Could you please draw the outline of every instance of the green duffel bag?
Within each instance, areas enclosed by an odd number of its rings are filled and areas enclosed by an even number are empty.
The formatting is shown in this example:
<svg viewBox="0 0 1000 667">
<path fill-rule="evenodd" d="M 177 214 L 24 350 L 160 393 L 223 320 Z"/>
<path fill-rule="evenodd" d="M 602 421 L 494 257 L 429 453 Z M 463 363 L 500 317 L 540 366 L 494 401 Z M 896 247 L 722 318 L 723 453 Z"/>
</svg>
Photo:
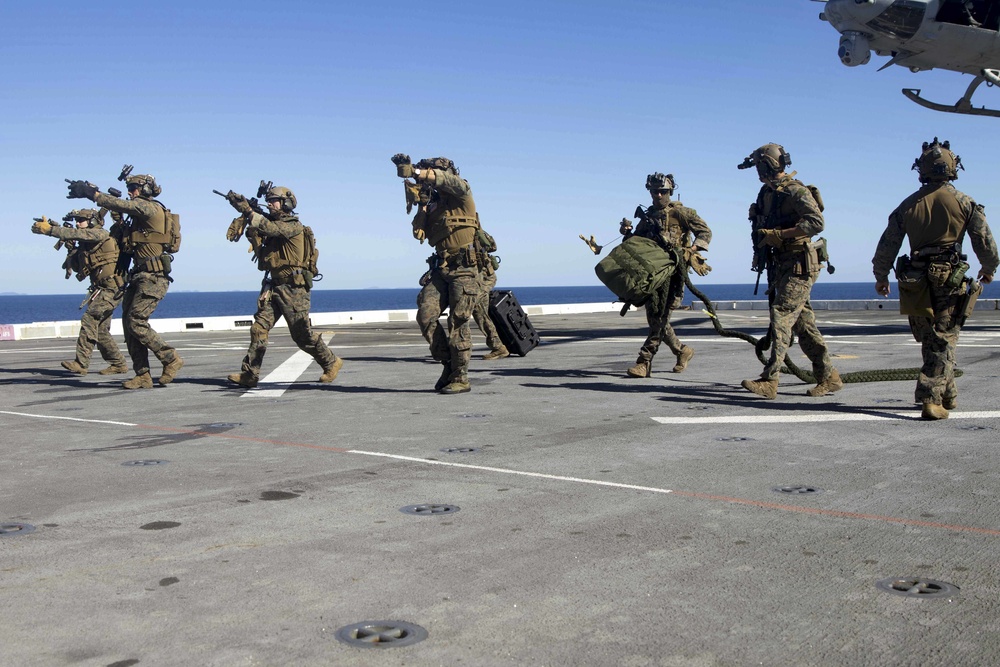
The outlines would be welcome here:
<svg viewBox="0 0 1000 667">
<path fill-rule="evenodd" d="M 642 305 L 662 287 L 676 270 L 677 261 L 673 254 L 666 251 L 653 240 L 637 236 L 632 236 L 611 250 L 609 254 L 596 265 L 595 271 L 599 279 L 617 296 L 623 301 L 638 306 Z"/>
</svg>

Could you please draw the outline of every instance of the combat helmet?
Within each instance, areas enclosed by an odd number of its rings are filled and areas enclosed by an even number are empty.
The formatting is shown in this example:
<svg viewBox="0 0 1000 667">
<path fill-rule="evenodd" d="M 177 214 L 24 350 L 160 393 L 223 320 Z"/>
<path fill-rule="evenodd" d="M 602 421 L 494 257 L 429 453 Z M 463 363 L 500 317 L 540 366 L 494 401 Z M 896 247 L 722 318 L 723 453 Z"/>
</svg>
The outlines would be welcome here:
<svg viewBox="0 0 1000 667">
<path fill-rule="evenodd" d="M 419 169 L 432 169 L 445 171 L 449 171 L 457 176 L 460 173 L 458 168 L 453 161 L 445 157 L 437 157 L 433 158 L 423 158 L 414 166 Z"/>
<path fill-rule="evenodd" d="M 68 213 L 63 217 L 63 221 L 68 222 L 86 220 L 93 226 L 103 226 L 104 220 L 97 209 L 74 209 Z"/>
<path fill-rule="evenodd" d="M 791 165 L 792 161 L 790 156 L 780 144 L 770 143 L 762 146 L 753 151 L 737 168 L 746 169 L 756 165 L 759 177 L 772 177 L 784 171 L 786 167 Z"/>
<path fill-rule="evenodd" d="M 293 192 L 288 188 L 280 186 L 275 186 L 268 189 L 265 195 L 265 201 L 280 200 L 282 212 L 291 212 L 297 207 L 297 200 Z"/>
<path fill-rule="evenodd" d="M 957 179 L 959 169 L 965 170 L 960 158 L 950 150 L 950 142 L 946 140 L 940 144 L 936 136 L 932 142 L 923 142 L 922 147 L 922 153 L 914 162 L 911 169 L 918 171 L 920 183 L 924 183 Z"/>
<path fill-rule="evenodd" d="M 657 172 L 647 176 L 645 188 L 651 192 L 665 189 L 669 191 L 668 194 L 672 195 L 676 186 L 674 175 Z"/>
<path fill-rule="evenodd" d="M 128 190 L 135 186 L 139 186 L 141 196 L 148 198 L 158 197 L 162 191 L 161 187 L 156 182 L 154 176 L 150 175 L 139 174 L 137 175 L 130 175 L 125 179 Z"/>
</svg>

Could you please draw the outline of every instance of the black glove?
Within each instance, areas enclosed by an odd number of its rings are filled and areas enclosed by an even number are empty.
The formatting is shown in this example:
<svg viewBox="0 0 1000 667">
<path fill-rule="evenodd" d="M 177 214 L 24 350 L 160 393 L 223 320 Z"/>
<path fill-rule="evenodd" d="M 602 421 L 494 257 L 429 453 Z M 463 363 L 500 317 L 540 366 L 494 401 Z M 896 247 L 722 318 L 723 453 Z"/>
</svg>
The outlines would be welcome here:
<svg viewBox="0 0 1000 667">
<path fill-rule="evenodd" d="M 398 153 L 391 157 L 391 161 L 397 166 L 397 176 L 404 178 L 410 178 L 414 176 L 414 172 L 410 156 L 400 153 Z"/>
<path fill-rule="evenodd" d="M 68 193 L 67 198 L 75 199 L 78 198 L 94 199 L 98 190 L 97 186 L 88 182 L 80 180 L 73 180 L 65 179 L 68 184 Z"/>
</svg>

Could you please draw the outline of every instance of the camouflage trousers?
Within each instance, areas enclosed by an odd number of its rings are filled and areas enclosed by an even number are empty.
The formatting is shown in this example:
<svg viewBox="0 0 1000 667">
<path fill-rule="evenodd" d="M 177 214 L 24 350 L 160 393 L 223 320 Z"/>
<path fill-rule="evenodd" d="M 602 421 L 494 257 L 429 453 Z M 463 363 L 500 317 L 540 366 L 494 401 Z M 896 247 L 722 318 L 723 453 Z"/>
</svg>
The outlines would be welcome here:
<svg viewBox="0 0 1000 667">
<path fill-rule="evenodd" d="M 960 292 L 951 288 L 931 286 L 931 301 L 934 317 L 909 316 L 910 327 L 915 340 L 921 344 L 922 364 L 915 391 L 915 401 L 920 402 L 928 401 L 940 405 L 945 398 L 954 399 L 959 395 L 954 378 L 954 370 L 956 362 L 956 348 L 959 336 L 960 326 L 955 319 L 955 308 Z"/>
<path fill-rule="evenodd" d="M 309 317 L 311 303 L 310 292 L 304 287 L 285 284 L 276 286 L 262 292 L 258 299 L 258 306 L 251 329 L 251 338 L 249 347 L 240 370 L 258 380 L 269 339 L 269 333 L 279 317 L 284 317 L 292 339 L 300 349 L 312 356 L 325 372 L 334 365 L 337 358 L 323 340 L 321 335 L 312 331 Z"/>
<path fill-rule="evenodd" d="M 417 302 L 417 321 L 422 333 L 429 344 L 432 357 L 439 362 L 450 365 L 452 381 L 467 382 L 471 345 L 471 331 L 469 321 L 482 291 L 479 270 L 474 267 L 464 267 L 450 268 L 446 265 L 431 271 L 431 278 L 418 295 Z M 439 320 L 445 309 L 448 309 L 448 334 L 442 330 Z"/>
<path fill-rule="evenodd" d="M 135 374 L 140 375 L 149 372 L 149 352 L 151 351 L 164 366 L 175 359 L 175 350 L 162 339 L 157 332 L 150 327 L 149 320 L 159 303 L 167 293 L 169 284 L 168 278 L 164 274 L 141 271 L 132 276 L 122 301 L 123 323 L 126 344 Z"/>
<path fill-rule="evenodd" d="M 810 303 L 810 291 L 818 275 L 812 274 L 808 278 L 796 277 L 789 271 L 779 274 L 771 287 L 770 317 L 772 341 L 770 358 L 761 375 L 762 379 L 773 380 L 778 378 L 780 369 L 790 345 L 793 332 L 798 336 L 799 344 L 802 350 L 812 363 L 812 370 L 818 381 L 827 378 L 833 369 L 824 339 L 817 326 L 815 316 Z"/>
<path fill-rule="evenodd" d="M 503 346 L 496 327 L 489 316 L 489 308 L 490 294 L 497 282 L 496 274 L 492 270 L 489 274 L 485 272 L 481 273 L 481 290 L 473 310 L 473 318 L 479 328 L 485 336 L 487 345 L 491 350 L 496 350 Z"/>
<path fill-rule="evenodd" d="M 110 334 L 110 327 L 113 313 L 122 298 L 115 298 L 116 287 L 103 288 L 93 287 L 98 292 L 89 303 L 80 323 L 80 330 L 76 347 L 76 361 L 84 369 L 88 368 L 95 345 L 105 361 L 114 366 L 125 366 L 126 362 L 116 342 Z"/>
<path fill-rule="evenodd" d="M 675 273 L 671 278 L 673 295 L 665 309 L 662 305 L 658 307 L 652 301 L 648 301 L 645 306 L 646 318 L 649 329 L 649 333 L 639 352 L 637 363 L 651 363 L 661 344 L 665 342 L 674 355 L 679 355 L 684 346 L 677 336 L 669 321 L 671 313 L 682 304 L 684 291 L 683 282 L 683 276 Z"/>
</svg>

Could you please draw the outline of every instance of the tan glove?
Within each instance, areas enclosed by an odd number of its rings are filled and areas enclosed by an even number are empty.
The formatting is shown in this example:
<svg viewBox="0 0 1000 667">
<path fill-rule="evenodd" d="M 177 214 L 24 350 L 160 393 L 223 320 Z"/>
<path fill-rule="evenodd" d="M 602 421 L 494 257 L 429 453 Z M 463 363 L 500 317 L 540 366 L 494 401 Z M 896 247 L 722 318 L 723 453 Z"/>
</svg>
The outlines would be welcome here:
<svg viewBox="0 0 1000 667">
<path fill-rule="evenodd" d="M 31 228 L 31 231 L 36 234 L 49 235 L 52 226 L 45 215 L 40 218 L 36 218 L 34 223 Z"/>
<path fill-rule="evenodd" d="M 421 243 L 419 244 L 423 244 L 426 238 L 425 230 L 421 227 L 413 227 L 413 237 Z"/>
<path fill-rule="evenodd" d="M 420 188 L 416 183 L 407 179 L 403 181 L 404 191 L 405 191 L 406 213 L 408 214 L 412 211 L 413 207 L 419 205 Z"/>
<path fill-rule="evenodd" d="M 700 250 L 696 247 L 684 248 L 685 261 L 688 267 L 700 276 L 706 276 L 713 268 L 707 264 L 706 259 L 700 254 Z"/>
<path fill-rule="evenodd" d="M 581 234 L 579 238 L 584 241 L 584 242 L 595 255 L 600 254 L 604 246 L 597 244 L 594 236 L 592 235 L 588 238 Z"/>
<path fill-rule="evenodd" d="M 632 232 L 632 222 L 627 218 L 623 218 L 620 224 L 619 233 L 623 235 L 626 235 Z"/>
<path fill-rule="evenodd" d="M 232 221 L 226 233 L 226 238 L 232 242 L 238 242 L 242 236 L 245 230 L 247 224 L 243 216 L 239 216 Z"/>
<path fill-rule="evenodd" d="M 764 229 L 759 231 L 759 238 L 757 242 L 757 247 L 769 246 L 777 248 L 782 246 L 784 242 L 784 238 L 781 235 L 782 230 L 778 229 Z"/>
</svg>

